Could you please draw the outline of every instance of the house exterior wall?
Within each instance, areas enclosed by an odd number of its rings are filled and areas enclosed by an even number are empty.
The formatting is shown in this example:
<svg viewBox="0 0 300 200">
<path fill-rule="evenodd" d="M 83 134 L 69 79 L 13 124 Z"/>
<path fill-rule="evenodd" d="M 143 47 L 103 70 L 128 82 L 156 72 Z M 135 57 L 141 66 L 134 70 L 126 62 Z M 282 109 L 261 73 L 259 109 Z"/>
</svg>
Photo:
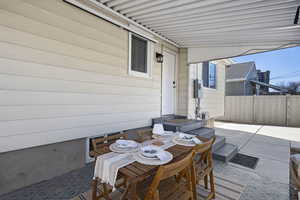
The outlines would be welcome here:
<svg viewBox="0 0 300 200">
<path fill-rule="evenodd" d="M 255 93 L 255 85 L 252 85 L 251 82 L 247 81 L 245 83 L 245 95 L 248 95 L 246 96 L 250 95 L 254 95 Z"/>
<path fill-rule="evenodd" d="M 217 79 L 217 85 L 216 89 L 206 88 L 204 86 L 203 93 L 203 97 L 201 101 L 201 112 L 208 112 L 210 117 L 213 118 L 221 116 L 225 115 L 224 114 L 224 108 L 225 86 L 225 68 L 227 64 L 225 60 L 219 60 L 214 62 L 217 66 L 217 75 L 216 73 Z M 197 78 L 202 79 L 202 65 L 201 63 L 199 64 L 190 64 L 189 67 L 189 84 L 188 89 L 189 87 L 188 102 L 188 117 L 190 118 L 194 118 L 195 116 L 195 100 L 193 97 L 193 80 Z"/>
<path fill-rule="evenodd" d="M 160 117 L 161 103 L 161 66 L 153 56 L 152 78 L 141 78 L 128 75 L 128 31 L 120 28 L 59 0 L 43 1 L 29 0 L 13 0 L 9 1 L 0 1 L 0 95 L 0 157 L 1 165 L 0 173 L 15 174 L 17 176 L 1 176 L 0 183 L 0 194 L 30 184 L 59 175 L 84 164 L 85 146 L 83 142 L 87 137 L 150 125 L 151 118 Z M 178 49 L 174 46 L 157 39 L 159 43 L 154 44 L 154 52 L 161 52 L 166 49 L 177 53 Z M 6 168 L 4 173 L 2 166 L 13 166 L 13 157 L 23 159 L 17 167 Z M 67 162 L 69 157 L 72 158 L 75 146 L 79 149 L 75 151 L 77 156 L 73 162 Z M 33 177 L 34 172 L 40 172 L 38 177 Z M 58 155 L 53 149 L 57 149 L 62 155 Z M 47 166 L 52 167 L 52 171 L 46 170 Z M 48 155 L 44 159 L 41 155 Z M 18 179 L 21 183 L 14 183 Z"/>
<path fill-rule="evenodd" d="M 244 88 L 245 84 L 245 81 L 237 81 L 235 82 L 226 82 L 226 96 L 241 96 L 245 95 L 245 90 L 244 92 L 245 86 Z"/>
<path fill-rule="evenodd" d="M 188 114 L 188 100 L 189 94 L 188 90 L 189 76 L 189 67 L 187 61 L 187 49 L 180 49 L 179 54 L 178 74 L 177 89 L 177 113 L 175 114 L 187 116 Z"/>
<path fill-rule="evenodd" d="M 154 61 L 151 79 L 128 76 L 128 32 L 70 5 L 59 0 L 51 1 L 39 1 L 31 0 L 15 1 L 1 1 L 0 5 L 2 9 L 0 20 L 0 75 L 1 89 L 0 112 L 6 114 L 0 116 L 1 137 L 0 144 L 0 152 L 3 152 L 35 146 L 64 141 L 132 128 L 150 125 L 150 118 L 160 116 L 160 99 L 161 65 Z M 155 52 L 161 52 L 161 44 L 155 44 Z M 163 48 L 169 48 L 165 44 Z"/>
<path fill-rule="evenodd" d="M 246 77 L 246 81 L 234 81 L 226 82 L 226 96 L 245 96 L 254 95 L 255 87 L 248 81 L 251 80 L 255 80 L 257 79 L 257 75 L 255 67 L 253 67 L 249 72 Z"/>
</svg>

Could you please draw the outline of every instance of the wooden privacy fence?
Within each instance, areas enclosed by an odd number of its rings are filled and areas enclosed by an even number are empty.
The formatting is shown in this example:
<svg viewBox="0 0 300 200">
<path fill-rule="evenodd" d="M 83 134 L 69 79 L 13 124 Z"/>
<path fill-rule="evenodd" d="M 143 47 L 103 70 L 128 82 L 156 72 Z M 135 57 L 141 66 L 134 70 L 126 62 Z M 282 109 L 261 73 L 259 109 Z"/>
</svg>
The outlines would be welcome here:
<svg viewBox="0 0 300 200">
<path fill-rule="evenodd" d="M 291 126 L 300 127 L 300 96 L 294 96 L 290 95 L 286 96 L 270 96 L 225 96 L 225 113 L 224 117 L 217 118 L 221 120 L 234 122 L 247 123 L 263 124 L 270 125 Z"/>
</svg>

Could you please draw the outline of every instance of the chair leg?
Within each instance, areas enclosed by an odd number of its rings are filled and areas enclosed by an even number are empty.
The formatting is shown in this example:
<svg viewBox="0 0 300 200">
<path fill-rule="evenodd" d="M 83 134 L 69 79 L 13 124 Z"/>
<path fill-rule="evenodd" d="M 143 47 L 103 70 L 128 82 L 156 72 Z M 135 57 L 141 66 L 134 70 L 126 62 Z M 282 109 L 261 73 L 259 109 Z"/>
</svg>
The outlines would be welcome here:
<svg viewBox="0 0 300 200">
<path fill-rule="evenodd" d="M 107 188 L 107 184 L 105 183 L 103 183 L 103 195 L 106 200 L 111 200 L 110 196 L 109 198 L 109 194 L 111 191 Z"/>
<path fill-rule="evenodd" d="M 210 173 L 210 186 L 211 192 L 213 195 L 213 200 L 215 197 L 215 186 L 214 182 L 213 169 Z"/>
<path fill-rule="evenodd" d="M 197 176 L 195 166 L 193 162 L 190 169 L 190 171 L 191 183 L 190 183 L 192 195 L 191 198 L 191 200 L 197 200 L 197 185 L 196 187 L 197 181 Z"/>
<path fill-rule="evenodd" d="M 206 176 L 208 175 L 204 176 L 204 183 L 205 189 L 208 189 L 208 176 Z"/>
<path fill-rule="evenodd" d="M 97 179 L 93 179 L 92 182 L 92 200 L 97 200 L 97 188 L 98 180 Z"/>
</svg>

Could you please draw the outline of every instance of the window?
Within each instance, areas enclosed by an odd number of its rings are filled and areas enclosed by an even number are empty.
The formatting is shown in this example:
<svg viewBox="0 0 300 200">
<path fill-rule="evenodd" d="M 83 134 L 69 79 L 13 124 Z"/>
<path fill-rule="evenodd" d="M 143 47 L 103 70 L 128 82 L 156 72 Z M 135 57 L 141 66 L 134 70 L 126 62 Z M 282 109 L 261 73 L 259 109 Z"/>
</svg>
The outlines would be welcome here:
<svg viewBox="0 0 300 200">
<path fill-rule="evenodd" d="M 150 77 L 151 73 L 151 69 L 152 63 L 151 64 L 152 57 L 151 46 L 151 42 L 131 33 L 129 33 L 129 74 L 136 76 L 145 77 Z"/>
<path fill-rule="evenodd" d="M 216 64 L 207 61 L 202 63 L 202 75 L 203 85 L 204 87 L 216 89 Z"/>
</svg>

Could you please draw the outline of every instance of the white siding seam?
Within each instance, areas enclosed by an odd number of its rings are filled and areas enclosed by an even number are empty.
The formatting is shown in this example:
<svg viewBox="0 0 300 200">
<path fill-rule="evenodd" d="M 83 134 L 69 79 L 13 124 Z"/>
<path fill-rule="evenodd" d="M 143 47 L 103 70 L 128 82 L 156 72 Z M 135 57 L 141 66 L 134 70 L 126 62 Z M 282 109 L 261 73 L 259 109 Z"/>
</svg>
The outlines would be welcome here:
<svg viewBox="0 0 300 200">
<path fill-rule="evenodd" d="M 136 88 L 136 84 L 135 86 L 131 85 L 118 84 L 112 83 L 107 83 L 107 81 L 99 82 L 89 81 L 85 81 L 73 79 L 74 80 L 67 79 L 53 78 L 40 76 L 22 75 L 14 73 L 6 73 L 0 72 L 0 76 L 3 75 L 7 76 L 24 77 L 34 78 L 36 79 L 53 80 L 62 81 L 78 83 L 83 83 L 99 85 L 108 86 L 108 85 L 111 86 L 111 85 L 116 86 L 132 88 Z M 139 86 L 139 88 L 142 88 L 152 90 L 160 90 L 160 87 L 149 87 Z M 1 89 L 1 84 L 0 87 Z"/>
<path fill-rule="evenodd" d="M 23 135 L 29 135 L 34 134 L 51 132 L 56 131 L 66 130 L 82 128 L 87 127 L 103 126 L 110 125 L 114 125 L 116 124 L 116 122 L 112 122 L 110 123 L 106 123 L 88 124 L 79 126 L 75 126 L 64 128 L 60 128 L 35 131 L 29 132 L 31 131 L 5 135 L 0 135 L 0 138 L 4 138 L 9 137 Z M 126 123 L 134 121 L 139 121 L 139 119 L 141 119 L 150 121 L 149 117 L 150 115 L 155 116 L 159 114 L 156 112 L 149 112 L 145 113 L 144 111 L 144 115 L 148 114 L 146 115 L 148 116 L 140 118 L 140 116 L 139 116 L 135 118 L 130 120 L 126 119 L 127 120 L 121 120 L 117 122 L 118 123 Z M 24 121 L 26 121 L 25 119 Z M 27 121 L 29 121 L 28 119 Z"/>
<path fill-rule="evenodd" d="M 59 53 L 52 51 L 42 49 L 28 46 L 26 45 L 21 44 L 17 44 L 13 42 L 5 41 L 1 41 L 0 39 L 0 43 L 4 43 L 12 45 L 19 46 L 25 48 L 32 49 L 36 51 L 45 52 L 51 54 L 58 55 L 64 57 L 68 57 L 79 60 L 82 60 L 97 64 L 103 64 L 116 68 L 120 68 L 122 65 L 122 63 L 115 64 L 102 62 L 85 58 L 75 56 L 71 55 L 70 55 Z"/>
<path fill-rule="evenodd" d="M 104 93 L 98 92 L 100 93 L 92 92 L 82 92 L 68 91 L 64 90 L 60 91 L 56 90 L 40 90 L 22 89 L 13 89 L 1 88 L 1 85 L 0 87 L 0 91 L 4 91 L 2 90 L 9 91 L 13 91 L 30 92 L 40 92 L 55 93 L 72 94 L 84 94 L 99 95 L 103 94 L 108 95 L 118 95 L 122 97 L 125 95 L 118 92 Z M 149 97 L 153 96 L 153 94 L 145 95 L 139 94 L 141 95 L 131 94 L 128 93 L 127 96 L 134 97 Z M 159 90 L 158 93 L 159 94 L 160 94 Z"/>
<path fill-rule="evenodd" d="M 83 116 L 83 117 L 94 116 L 108 115 L 121 114 L 125 114 L 129 112 L 127 111 L 113 111 L 107 112 L 107 111 L 105 112 L 101 112 L 89 114 L 68 115 L 60 116 L 59 115 L 50 117 L 44 117 L 26 118 L 21 119 L 5 120 L 0 120 L 0 126 L 1 124 L 1 123 L 8 122 L 26 121 L 38 120 L 49 119 L 56 119 L 73 118 L 73 117 L 75 118 Z M 144 109 L 139 110 L 139 111 L 133 109 L 131 110 L 135 112 L 131 112 L 136 114 L 143 113 L 151 113 L 156 111 L 150 110 L 148 111 Z M 153 105 L 157 105 L 159 108 L 159 104 L 151 104 Z M 146 104 L 150 107 L 152 105 L 150 104 Z M 128 106 L 128 104 L 124 104 L 124 106 Z M 133 104 L 136 105 L 138 104 Z M 142 103 L 141 105 L 143 105 Z M 1 138 L 1 134 L 0 136 Z"/>
<path fill-rule="evenodd" d="M 115 75 L 107 73 L 102 72 L 100 73 L 97 71 L 88 70 L 76 68 L 72 67 L 73 66 L 67 67 L 63 65 L 57 65 L 44 63 L 40 62 L 32 61 L 21 59 L 19 59 L 7 57 L 0 55 L 0 60 L 1 58 L 5 59 L 12 60 L 20 62 L 21 61 L 23 62 L 36 64 L 48 66 L 57 68 L 61 68 L 70 70 L 74 70 L 78 71 L 87 72 L 91 73 L 104 74 L 108 76 L 117 77 L 124 77 L 122 78 L 128 77 L 128 75 L 124 75 L 126 76 L 119 74 L 121 75 Z M 111 66 L 117 68 L 117 69 L 120 67 Z"/>
</svg>

